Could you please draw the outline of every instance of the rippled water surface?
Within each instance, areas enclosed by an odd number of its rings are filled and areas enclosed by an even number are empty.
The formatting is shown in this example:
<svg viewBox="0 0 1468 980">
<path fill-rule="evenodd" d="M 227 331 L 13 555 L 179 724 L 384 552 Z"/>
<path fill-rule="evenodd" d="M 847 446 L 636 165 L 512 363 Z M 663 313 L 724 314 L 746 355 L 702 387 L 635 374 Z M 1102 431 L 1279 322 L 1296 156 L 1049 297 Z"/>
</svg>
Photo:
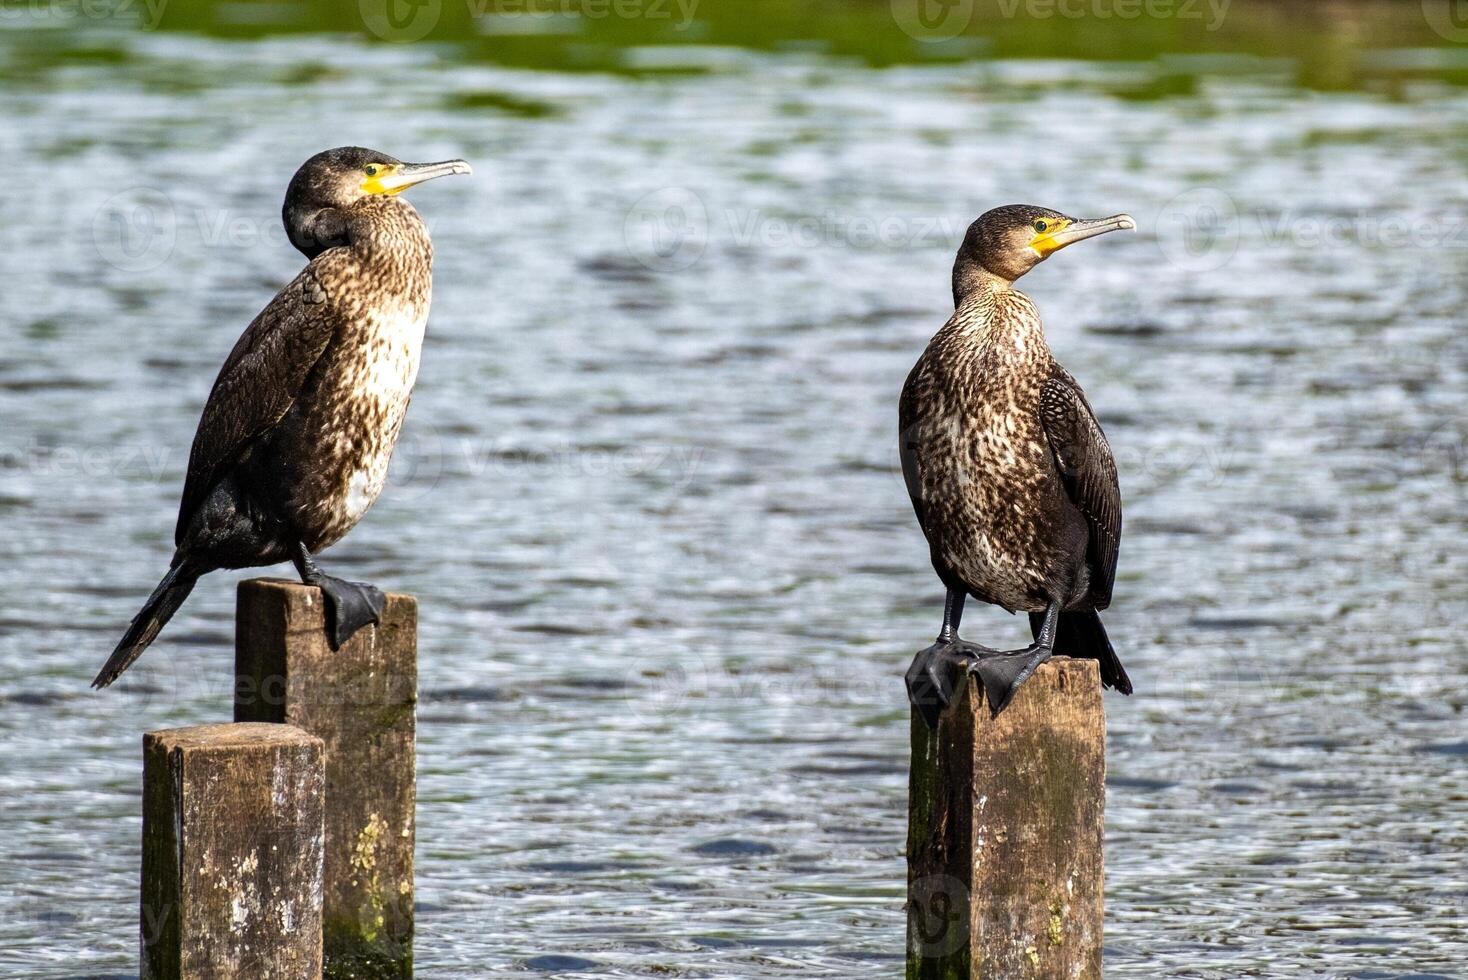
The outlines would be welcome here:
<svg viewBox="0 0 1468 980">
<path fill-rule="evenodd" d="M 901 671 L 937 628 L 942 598 L 895 467 L 895 399 L 907 369 L 948 313 L 951 256 L 968 220 L 994 204 L 1028 200 L 1084 215 L 1131 211 L 1141 228 L 1064 253 L 1027 278 L 1060 358 L 1084 384 L 1117 450 L 1128 515 L 1116 601 L 1106 620 L 1138 691 L 1110 697 L 1106 970 L 1111 977 L 1460 977 L 1468 967 L 1468 676 L 1464 661 L 1468 235 L 1468 95 L 1431 80 L 1324 93 L 1218 58 L 1191 66 L 1185 90 L 1157 99 L 1152 65 L 1030 60 L 881 68 L 800 51 L 661 49 L 650 72 L 533 71 L 462 62 L 431 45 L 378 46 L 326 34 L 242 42 L 177 34 L 0 31 L 3 288 L 0 388 L 0 975 L 107 978 L 135 974 L 141 731 L 228 718 L 233 578 L 212 575 L 120 688 L 91 694 L 87 682 L 165 566 L 188 443 L 214 371 L 244 325 L 301 263 L 276 225 L 285 180 L 316 149 L 353 141 L 415 159 L 470 158 L 477 175 L 415 191 L 438 248 L 433 318 L 416 394 L 390 490 L 327 567 L 418 595 L 422 604 L 417 962 L 423 976 L 894 977 L 902 971 L 907 723 Z M 965 625 L 978 639 L 1019 641 L 1020 620 L 976 608 Z"/>
</svg>

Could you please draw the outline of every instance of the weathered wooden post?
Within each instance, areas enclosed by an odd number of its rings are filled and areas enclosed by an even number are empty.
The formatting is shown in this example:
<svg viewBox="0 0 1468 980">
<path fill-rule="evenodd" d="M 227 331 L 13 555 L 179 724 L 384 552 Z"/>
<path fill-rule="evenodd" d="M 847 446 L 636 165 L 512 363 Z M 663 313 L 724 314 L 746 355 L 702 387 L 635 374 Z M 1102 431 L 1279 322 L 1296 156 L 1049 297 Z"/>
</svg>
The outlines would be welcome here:
<svg viewBox="0 0 1468 980">
<path fill-rule="evenodd" d="M 336 652 L 328 646 L 321 593 L 316 588 L 279 580 L 258 579 L 240 582 L 237 601 L 235 720 L 289 723 L 321 738 L 325 743 L 327 812 L 323 927 L 326 976 L 329 980 L 407 978 L 412 976 L 414 811 L 415 807 L 416 601 L 410 596 L 390 593 L 381 623 L 362 630 Z"/>
<path fill-rule="evenodd" d="M 321 926 L 325 779 L 322 741 L 288 725 L 226 724 L 150 732 L 144 736 L 143 853 L 141 888 L 141 980 L 256 980 L 267 977 L 313 980 L 322 976 Z"/>
<path fill-rule="evenodd" d="M 933 733 L 914 711 L 911 732 L 907 980 L 1017 980 L 1024 977 L 1082 980 L 1101 977 L 1105 763 L 1105 722 L 1097 662 L 1056 658 L 1046 663 L 1028 680 L 998 719 L 991 719 L 980 684 L 968 681 Z"/>
</svg>

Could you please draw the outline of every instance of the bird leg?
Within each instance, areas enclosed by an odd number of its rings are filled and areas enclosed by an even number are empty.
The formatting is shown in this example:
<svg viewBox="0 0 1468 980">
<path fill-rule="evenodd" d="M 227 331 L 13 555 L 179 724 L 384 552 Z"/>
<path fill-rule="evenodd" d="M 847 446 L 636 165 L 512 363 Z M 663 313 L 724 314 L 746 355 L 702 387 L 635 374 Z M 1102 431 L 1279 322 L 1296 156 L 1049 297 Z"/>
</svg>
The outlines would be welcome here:
<svg viewBox="0 0 1468 980">
<path fill-rule="evenodd" d="M 304 545 L 298 544 L 294 563 L 304 584 L 319 587 L 325 599 L 327 636 L 332 650 L 337 650 L 361 628 L 379 622 L 387 603 L 383 592 L 370 584 L 351 582 L 325 574 L 316 565 Z"/>
<path fill-rule="evenodd" d="M 1033 642 L 1025 648 L 1009 651 L 997 651 L 954 638 L 957 654 L 965 660 L 968 673 L 978 676 L 984 687 L 992 717 L 996 717 L 1010 702 L 1020 687 L 1040 665 L 1052 657 L 1060 607 L 1059 602 L 1051 602 L 1045 611 L 1043 623 Z"/>
<path fill-rule="evenodd" d="M 1041 628 L 1030 646 L 1018 650 L 1000 651 L 961 639 L 957 634 L 966 595 L 962 590 L 949 587 L 945 603 L 943 627 L 935 644 L 917 653 L 905 677 L 909 699 L 931 731 L 936 729 L 941 713 L 952 701 L 955 693 L 955 667 L 977 676 L 983 685 L 992 716 L 996 717 L 1008 705 L 1019 688 L 1052 654 L 1059 615 L 1059 604 L 1052 602 L 1047 608 Z"/>
<path fill-rule="evenodd" d="M 905 682 L 910 702 L 919 713 L 930 730 L 936 730 L 941 713 L 953 700 L 955 668 L 966 667 L 968 663 L 958 656 L 956 645 L 959 641 L 957 635 L 966 595 L 963 590 L 949 587 L 946 596 L 942 629 L 935 643 L 917 653 L 905 676 Z"/>
</svg>

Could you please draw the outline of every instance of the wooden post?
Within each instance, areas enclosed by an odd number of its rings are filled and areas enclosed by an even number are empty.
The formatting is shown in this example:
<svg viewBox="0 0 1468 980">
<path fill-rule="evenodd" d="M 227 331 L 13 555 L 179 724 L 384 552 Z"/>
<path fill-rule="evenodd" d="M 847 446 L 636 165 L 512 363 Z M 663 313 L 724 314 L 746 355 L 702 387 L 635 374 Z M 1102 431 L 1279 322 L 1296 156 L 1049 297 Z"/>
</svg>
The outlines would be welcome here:
<svg viewBox="0 0 1468 980">
<path fill-rule="evenodd" d="M 1017 980 L 1021 978 L 1101 978 L 1105 764 L 1105 724 L 1097 662 L 1056 657 L 1037 670 L 998 719 L 991 719 L 981 685 L 970 679 L 932 733 L 915 711 L 912 716 L 908 854 L 908 899 L 907 980 Z"/>
<path fill-rule="evenodd" d="M 361 630 L 339 650 L 331 651 L 325 634 L 323 601 L 318 589 L 286 581 L 259 579 L 240 582 L 237 601 L 235 720 L 289 723 L 321 738 L 325 742 L 327 799 L 324 913 L 325 976 L 331 980 L 409 978 L 412 974 L 414 811 L 415 805 L 416 601 L 410 596 L 389 593 L 381 624 Z"/>
<path fill-rule="evenodd" d="M 258 980 L 265 977 L 298 980 L 320 978 L 322 966 L 321 922 L 324 843 L 324 765 L 322 741 L 290 726 L 227 724 L 151 732 L 144 735 L 143 860 L 141 887 L 141 980 Z"/>
</svg>

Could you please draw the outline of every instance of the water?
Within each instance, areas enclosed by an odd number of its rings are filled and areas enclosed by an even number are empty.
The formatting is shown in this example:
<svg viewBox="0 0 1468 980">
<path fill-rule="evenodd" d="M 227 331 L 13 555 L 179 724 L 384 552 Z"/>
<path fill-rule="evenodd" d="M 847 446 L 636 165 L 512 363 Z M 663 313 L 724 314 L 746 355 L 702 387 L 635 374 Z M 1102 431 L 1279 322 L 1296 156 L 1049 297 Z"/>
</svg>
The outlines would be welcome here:
<svg viewBox="0 0 1468 980">
<path fill-rule="evenodd" d="M 422 976 L 892 977 L 902 970 L 907 722 L 900 673 L 937 628 L 942 600 L 895 466 L 895 399 L 909 365 L 946 316 L 951 255 L 967 221 L 993 204 L 1031 200 L 1083 215 L 1131 211 L 1141 228 L 1065 252 L 1027 278 L 1060 358 L 1084 384 L 1116 448 L 1128 513 L 1116 602 L 1106 619 L 1138 692 L 1110 697 L 1106 970 L 1112 978 L 1461 976 L 1468 959 L 1464 614 L 1468 342 L 1463 331 L 1468 96 L 1431 76 L 1326 91 L 1250 61 L 1096 62 L 1013 60 L 884 68 L 799 50 L 625 48 L 622 65 L 658 61 L 659 72 L 527 71 L 447 50 L 308 34 L 245 41 L 89 27 L 0 33 L 0 160 L 5 161 L 0 578 L 0 976 L 109 977 L 135 974 L 141 731 L 228 718 L 233 577 L 213 575 L 119 688 L 95 695 L 86 684 L 164 567 L 187 447 L 214 370 L 245 323 L 300 263 L 276 225 L 285 180 L 317 148 L 354 141 L 416 159 L 469 158 L 477 174 L 415 191 L 438 248 L 434 310 L 417 392 L 388 494 L 325 566 L 419 595 L 422 605 L 417 959 Z M 1018 643 L 1021 621 L 973 609 L 975 638 Z"/>
</svg>

